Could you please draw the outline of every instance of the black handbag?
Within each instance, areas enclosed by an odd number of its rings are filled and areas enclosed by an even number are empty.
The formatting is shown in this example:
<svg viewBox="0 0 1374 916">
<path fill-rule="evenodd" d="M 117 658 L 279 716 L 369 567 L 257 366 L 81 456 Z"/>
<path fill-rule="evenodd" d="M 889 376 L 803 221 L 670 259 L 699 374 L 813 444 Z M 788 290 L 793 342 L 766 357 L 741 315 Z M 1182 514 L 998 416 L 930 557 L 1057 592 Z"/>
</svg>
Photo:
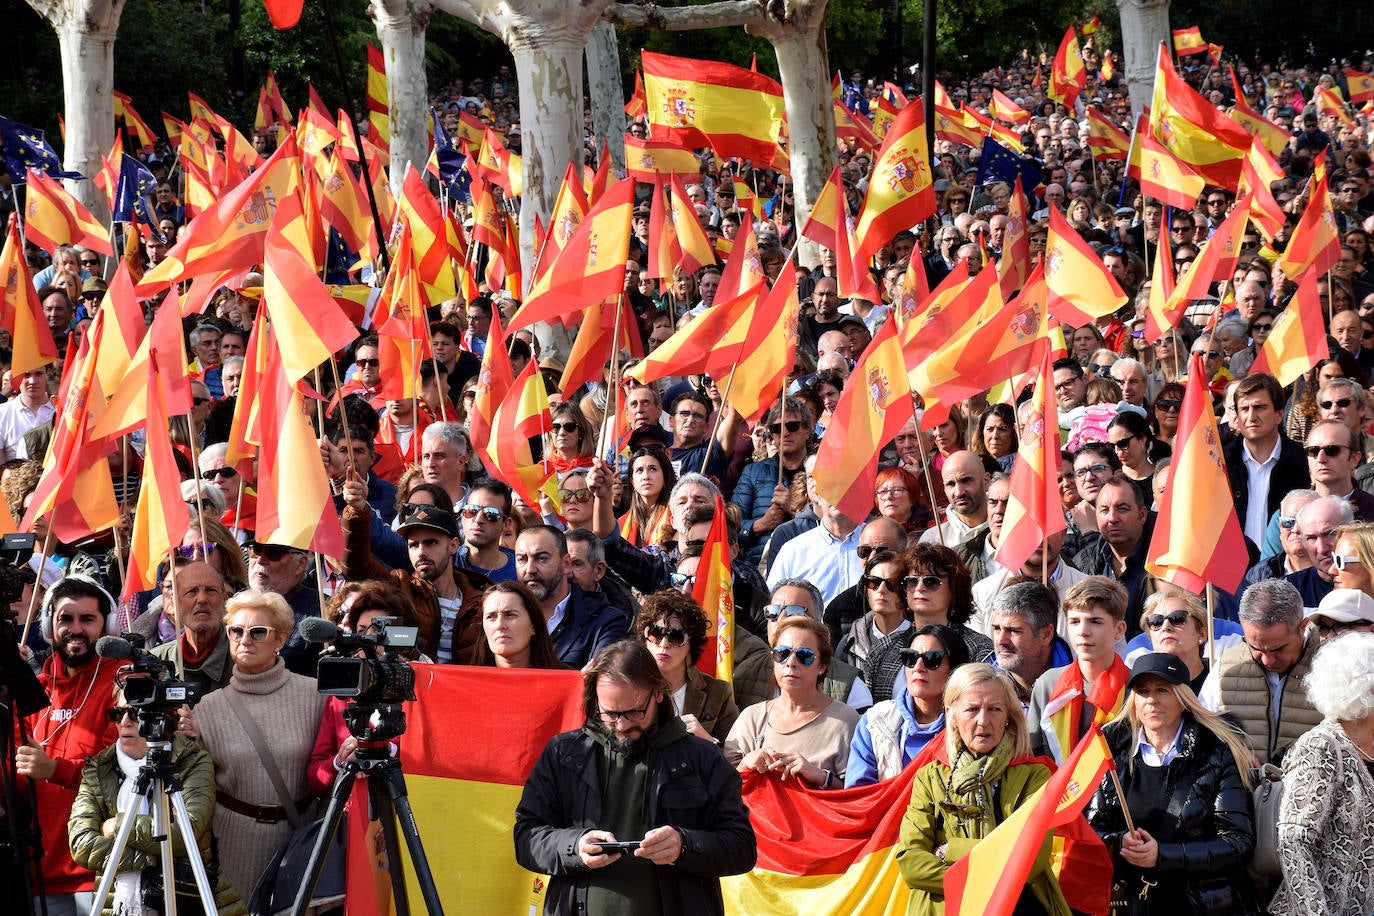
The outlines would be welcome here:
<svg viewBox="0 0 1374 916">
<path fill-rule="evenodd" d="M 247 903 L 250 916 L 272 916 L 289 911 L 300 888 L 306 879 L 309 860 L 325 819 L 321 817 L 303 822 L 275 853 L 259 878 Z M 346 887 L 346 843 L 348 814 L 344 815 L 326 853 L 324 865 L 310 902 L 312 907 L 323 908 L 342 902 Z"/>
</svg>

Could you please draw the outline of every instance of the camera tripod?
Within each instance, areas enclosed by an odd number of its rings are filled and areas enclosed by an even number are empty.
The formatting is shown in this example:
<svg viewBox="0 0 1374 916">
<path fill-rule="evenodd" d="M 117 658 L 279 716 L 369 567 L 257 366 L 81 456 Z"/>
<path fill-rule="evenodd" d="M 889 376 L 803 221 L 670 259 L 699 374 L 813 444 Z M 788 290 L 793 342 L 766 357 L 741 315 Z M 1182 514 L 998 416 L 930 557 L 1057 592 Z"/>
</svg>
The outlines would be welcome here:
<svg viewBox="0 0 1374 916">
<path fill-rule="evenodd" d="M 194 875 L 204 913 L 208 915 L 217 912 L 213 890 L 200 855 L 193 828 L 171 757 L 171 740 L 149 740 L 147 754 L 136 778 L 134 796 L 147 800 L 153 819 L 153 836 L 159 840 L 161 869 L 163 882 L 163 915 L 168 916 L 175 914 L 175 885 L 169 809 L 174 813 Z M 92 913 L 100 913 L 111 890 L 136 817 L 130 813 L 125 815 L 117 830 L 106 866 L 96 889 Z"/>
<path fill-rule="evenodd" d="M 340 824 L 355 781 L 360 774 L 367 780 L 370 816 L 380 821 L 387 855 L 396 916 L 408 916 L 410 908 L 397 835 L 398 827 L 405 839 L 410 858 L 416 872 L 424 902 L 430 916 L 443 916 L 443 910 L 409 801 L 400 761 L 391 756 L 387 740 L 360 740 L 355 756 L 343 763 L 332 787 L 330 801 L 308 863 L 305 882 L 301 885 L 291 911 L 291 916 L 303 916 L 325 865 L 325 855 Z M 350 704 L 345 717 L 355 735 L 365 727 L 360 708 Z M 402 723 L 396 735 L 405 728 Z"/>
</svg>

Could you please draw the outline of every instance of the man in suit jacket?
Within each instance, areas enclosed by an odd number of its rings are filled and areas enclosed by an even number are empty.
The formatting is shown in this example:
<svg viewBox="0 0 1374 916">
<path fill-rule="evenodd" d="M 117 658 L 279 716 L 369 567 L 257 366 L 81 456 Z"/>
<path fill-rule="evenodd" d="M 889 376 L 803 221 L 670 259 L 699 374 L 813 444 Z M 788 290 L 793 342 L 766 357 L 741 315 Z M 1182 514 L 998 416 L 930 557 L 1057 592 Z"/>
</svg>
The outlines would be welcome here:
<svg viewBox="0 0 1374 916">
<path fill-rule="evenodd" d="M 1235 431 L 1239 436 L 1225 447 L 1224 457 L 1237 515 L 1246 536 L 1254 543 L 1261 543 L 1269 517 L 1277 511 L 1283 497 L 1291 490 L 1311 486 L 1306 458 L 1302 448 L 1281 433 L 1284 402 L 1283 390 L 1272 375 L 1261 373 L 1247 376 L 1235 389 Z"/>
</svg>

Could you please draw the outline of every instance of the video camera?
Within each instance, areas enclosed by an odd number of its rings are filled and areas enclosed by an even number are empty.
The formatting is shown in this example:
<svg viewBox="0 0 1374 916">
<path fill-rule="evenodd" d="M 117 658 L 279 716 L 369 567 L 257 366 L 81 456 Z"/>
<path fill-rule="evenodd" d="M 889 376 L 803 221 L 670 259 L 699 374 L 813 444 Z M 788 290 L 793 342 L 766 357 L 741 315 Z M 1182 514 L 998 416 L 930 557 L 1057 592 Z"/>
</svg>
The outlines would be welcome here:
<svg viewBox="0 0 1374 916">
<path fill-rule="evenodd" d="M 418 627 L 395 627 L 396 617 L 375 617 L 370 627 L 378 632 L 350 633 L 321 618 L 311 617 L 300 622 L 300 634 L 307 641 L 331 644 L 320 656 L 317 672 L 318 690 L 322 695 L 346 698 L 350 701 L 344 715 L 351 734 L 360 740 L 389 740 L 405 733 L 405 719 L 401 703 L 416 700 L 414 669 L 396 650 L 413 649 L 418 641 Z"/>
<path fill-rule="evenodd" d="M 170 741 L 176 730 L 177 712 L 182 705 L 191 706 L 198 702 L 204 692 L 203 684 L 175 679 L 176 668 L 174 663 L 156 656 L 144 649 L 144 638 L 141 634 L 127 632 L 118 637 L 105 636 L 96 641 L 96 654 L 103 658 L 132 661 L 116 675 L 116 682 L 124 694 L 126 703 L 137 711 L 140 735 L 149 741 Z"/>
</svg>

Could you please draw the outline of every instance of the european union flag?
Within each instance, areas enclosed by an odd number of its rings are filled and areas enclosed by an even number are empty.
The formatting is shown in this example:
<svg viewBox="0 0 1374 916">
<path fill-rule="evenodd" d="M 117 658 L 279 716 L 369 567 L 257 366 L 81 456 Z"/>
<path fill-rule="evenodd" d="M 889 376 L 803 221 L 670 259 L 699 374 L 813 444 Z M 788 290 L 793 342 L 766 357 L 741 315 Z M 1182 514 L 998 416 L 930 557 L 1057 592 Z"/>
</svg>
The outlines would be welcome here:
<svg viewBox="0 0 1374 916">
<path fill-rule="evenodd" d="M 45 173 L 52 178 L 82 179 L 86 177 L 77 172 L 63 171 L 60 159 L 45 139 L 44 132 L 0 116 L 0 153 L 6 170 L 15 184 L 25 184 L 27 169 Z"/>
<path fill-rule="evenodd" d="M 153 217 L 152 195 L 156 187 L 156 179 L 142 162 L 126 154 L 122 155 L 112 217 L 113 221 L 126 222 L 136 221 L 146 224 L 157 233 L 158 223 Z"/>
<path fill-rule="evenodd" d="M 466 158 L 461 151 L 457 138 L 450 136 L 443 126 L 438 112 L 432 109 L 434 132 L 434 142 L 440 182 L 449 192 L 450 197 L 460 202 L 470 203 L 470 191 L 471 177 L 465 169 Z"/>
<path fill-rule="evenodd" d="M 985 137 L 982 145 L 976 181 L 980 187 L 990 181 L 1003 181 L 1010 187 L 1014 187 L 1017 176 L 1021 176 L 1023 191 L 1028 194 L 1043 182 L 1044 176 L 1032 162 L 1008 149 L 990 137 Z"/>
</svg>

